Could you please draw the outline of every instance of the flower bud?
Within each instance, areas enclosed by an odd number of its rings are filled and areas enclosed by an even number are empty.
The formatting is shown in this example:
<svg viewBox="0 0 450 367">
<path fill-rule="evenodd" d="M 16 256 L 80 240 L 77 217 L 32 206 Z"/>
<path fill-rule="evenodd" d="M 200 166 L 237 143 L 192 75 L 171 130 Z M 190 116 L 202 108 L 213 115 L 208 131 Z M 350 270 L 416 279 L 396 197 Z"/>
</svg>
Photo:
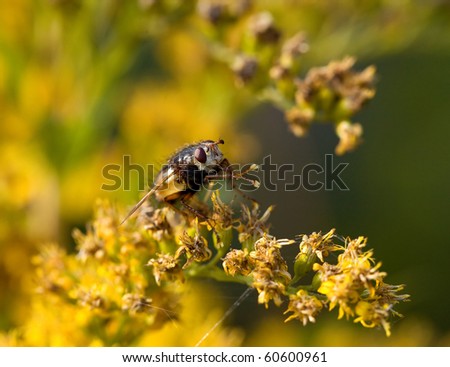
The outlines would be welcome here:
<svg viewBox="0 0 450 367">
<path fill-rule="evenodd" d="M 294 283 L 304 277 L 308 272 L 312 270 L 314 264 L 317 258 L 317 256 L 313 253 L 299 253 L 296 258 L 294 265 L 294 274 L 293 283 Z"/>
</svg>

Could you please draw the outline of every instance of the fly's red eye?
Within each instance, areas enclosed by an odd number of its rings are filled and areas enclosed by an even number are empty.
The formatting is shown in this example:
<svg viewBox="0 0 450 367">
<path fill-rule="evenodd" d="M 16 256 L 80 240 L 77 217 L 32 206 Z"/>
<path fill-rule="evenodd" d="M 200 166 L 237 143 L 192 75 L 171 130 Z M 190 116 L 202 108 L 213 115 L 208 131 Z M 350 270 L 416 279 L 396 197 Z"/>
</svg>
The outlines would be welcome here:
<svg viewBox="0 0 450 367">
<path fill-rule="evenodd" d="M 204 149 L 202 148 L 197 148 L 194 153 L 194 156 L 197 161 L 203 164 L 207 161 L 207 156 Z"/>
</svg>

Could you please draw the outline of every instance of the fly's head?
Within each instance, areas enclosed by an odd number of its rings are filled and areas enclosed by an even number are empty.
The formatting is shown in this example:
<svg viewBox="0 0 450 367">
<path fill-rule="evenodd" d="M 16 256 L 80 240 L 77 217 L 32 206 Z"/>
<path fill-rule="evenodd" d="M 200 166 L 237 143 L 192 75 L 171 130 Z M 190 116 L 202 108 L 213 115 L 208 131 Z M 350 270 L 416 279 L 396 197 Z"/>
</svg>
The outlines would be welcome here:
<svg viewBox="0 0 450 367">
<path fill-rule="evenodd" d="M 195 165 L 199 171 L 204 171 L 208 173 L 221 171 L 229 165 L 219 147 L 220 144 L 224 144 L 224 141 L 220 139 L 219 141 L 206 140 L 190 146 L 178 153 L 177 162 L 175 163 L 180 163 L 188 165 Z"/>
<path fill-rule="evenodd" d="M 219 166 L 220 168 L 225 158 L 219 147 L 219 144 L 224 144 L 223 139 L 216 142 L 212 141 L 204 141 L 199 144 L 196 148 L 193 155 L 194 160 L 194 164 L 201 170 L 205 170 L 207 172 L 216 171 Z"/>
</svg>

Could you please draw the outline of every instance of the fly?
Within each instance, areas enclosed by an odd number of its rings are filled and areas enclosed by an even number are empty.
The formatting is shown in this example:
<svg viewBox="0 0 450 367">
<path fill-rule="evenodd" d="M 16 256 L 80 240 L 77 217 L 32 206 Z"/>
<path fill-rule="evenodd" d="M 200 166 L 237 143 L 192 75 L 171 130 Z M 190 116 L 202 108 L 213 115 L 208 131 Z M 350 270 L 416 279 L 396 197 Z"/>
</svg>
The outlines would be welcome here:
<svg viewBox="0 0 450 367">
<path fill-rule="evenodd" d="M 140 208 L 150 196 L 154 195 L 157 200 L 168 204 L 173 207 L 177 202 L 181 202 L 186 208 L 197 216 L 207 219 L 206 217 L 188 204 L 188 200 L 211 182 L 218 180 L 238 178 L 248 181 L 255 187 L 260 186 L 258 181 L 242 177 L 243 174 L 255 169 L 255 165 L 253 165 L 247 170 L 243 172 L 234 172 L 229 162 L 224 156 L 219 147 L 225 142 L 221 139 L 217 141 L 205 140 L 194 144 L 188 145 L 174 153 L 158 173 L 151 189 L 131 210 L 122 222 L 121 225 Z M 233 188 L 240 192 L 234 185 Z"/>
</svg>

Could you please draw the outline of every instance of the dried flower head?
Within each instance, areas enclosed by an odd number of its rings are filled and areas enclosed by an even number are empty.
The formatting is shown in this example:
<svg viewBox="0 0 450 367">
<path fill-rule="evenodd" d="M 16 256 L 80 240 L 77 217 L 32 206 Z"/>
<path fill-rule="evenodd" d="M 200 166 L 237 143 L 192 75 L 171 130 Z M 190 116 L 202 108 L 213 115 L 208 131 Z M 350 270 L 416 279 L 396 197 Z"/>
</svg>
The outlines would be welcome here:
<svg viewBox="0 0 450 367">
<path fill-rule="evenodd" d="M 286 322 L 294 319 L 298 319 L 305 326 L 309 322 L 313 323 L 317 320 L 315 318 L 323 308 L 323 302 L 313 295 L 311 295 L 305 290 L 301 289 L 295 294 L 289 296 L 289 304 L 287 309 L 284 314 L 291 312 L 292 314 L 284 321 Z"/>
<path fill-rule="evenodd" d="M 317 258 L 323 263 L 324 262 L 324 258 L 328 256 L 330 252 L 338 250 L 343 247 L 333 243 L 333 238 L 335 231 L 333 228 L 332 230 L 325 234 L 313 232 L 311 235 L 302 235 L 299 247 L 299 252 L 295 259 L 294 268 L 294 277 L 293 282 L 296 282 L 313 269 L 314 266 L 317 265 Z"/>
<path fill-rule="evenodd" d="M 267 44 L 276 43 L 280 39 L 281 33 L 279 29 L 275 26 L 273 16 L 268 12 L 263 12 L 253 16 L 250 20 L 249 27 L 251 34 L 256 38 L 258 42 L 263 43 L 269 43 Z"/>
<path fill-rule="evenodd" d="M 355 62 L 355 58 L 347 57 L 340 61 L 334 61 L 323 67 L 313 68 L 309 71 L 303 81 L 298 83 L 297 98 L 297 104 L 305 100 L 310 102 L 314 101 L 315 104 L 320 106 L 325 111 L 331 108 L 336 108 L 343 102 L 348 111 L 348 114 L 352 114 L 358 111 L 364 103 L 373 98 L 375 93 L 373 85 L 374 82 L 375 68 L 371 66 L 365 69 L 361 72 L 357 72 L 352 69 Z"/>
<path fill-rule="evenodd" d="M 148 261 L 147 265 L 153 267 L 153 274 L 157 284 L 160 285 L 162 280 L 166 280 L 172 282 L 178 280 L 183 280 L 183 275 L 180 268 L 176 258 L 169 254 L 157 254 L 157 258 L 151 259 Z"/>
<path fill-rule="evenodd" d="M 314 117 L 314 110 L 311 108 L 303 108 L 293 107 L 285 113 L 286 120 L 291 131 L 297 136 L 305 136 L 309 130 Z"/>
<path fill-rule="evenodd" d="M 283 301 L 283 296 L 285 293 L 286 288 L 285 284 L 275 280 L 273 272 L 268 268 L 258 268 L 252 272 L 253 282 L 252 286 L 258 291 L 258 303 L 263 304 L 268 308 L 268 303 L 272 300 L 276 306 L 280 306 Z"/>
<path fill-rule="evenodd" d="M 185 230 L 179 240 L 180 247 L 177 250 L 175 254 L 175 259 L 179 259 L 182 255 L 186 255 L 187 260 L 183 266 L 183 269 L 187 268 L 193 261 L 198 262 L 204 262 L 210 259 L 212 254 L 211 248 L 209 249 L 207 240 L 197 232 L 196 232 L 194 236 L 190 236 Z"/>
<path fill-rule="evenodd" d="M 380 281 L 377 285 L 375 293 L 376 294 L 372 297 L 379 302 L 384 304 L 384 303 L 392 305 L 396 305 L 400 302 L 408 301 L 410 296 L 405 294 L 397 294 L 405 288 L 405 285 L 393 285 L 387 284 L 382 281 Z M 392 309 L 391 308 L 391 312 L 395 312 L 396 315 L 400 315 Z"/>
<path fill-rule="evenodd" d="M 236 84 L 240 87 L 244 86 L 250 82 L 254 77 L 257 72 L 258 68 L 258 62 L 256 58 L 249 56 L 241 55 L 235 56 L 235 58 L 231 67 L 235 75 L 236 79 Z"/>
<path fill-rule="evenodd" d="M 121 309 L 128 312 L 132 315 L 139 313 L 153 313 L 154 309 L 152 307 L 152 300 L 142 295 L 138 294 L 126 293 L 122 298 L 122 304 Z"/>
<path fill-rule="evenodd" d="M 238 249 L 233 249 L 228 252 L 223 260 L 222 266 L 223 266 L 225 272 L 233 277 L 237 274 L 243 275 L 245 276 L 250 274 L 253 268 L 247 249 L 242 250 Z"/>
<path fill-rule="evenodd" d="M 236 223 L 236 219 L 232 216 L 234 215 L 232 208 L 221 200 L 219 195 L 215 191 L 211 196 L 211 200 L 213 205 L 213 209 L 212 218 L 215 224 L 215 229 L 220 232 L 229 229 Z"/>
<path fill-rule="evenodd" d="M 169 211 L 168 207 L 159 208 L 155 208 L 150 205 L 144 205 L 141 210 L 138 218 L 139 224 L 142 224 L 155 240 L 160 241 L 165 237 L 169 237 L 172 233 L 172 229 L 167 217 Z"/>
<path fill-rule="evenodd" d="M 239 234 L 239 243 L 245 243 L 249 241 L 254 242 L 260 237 L 269 232 L 270 224 L 267 223 L 274 206 L 269 206 L 264 213 L 260 217 L 260 209 L 258 203 L 254 202 L 251 209 L 247 205 L 242 205 L 242 213 L 239 225 L 237 229 Z"/>
<path fill-rule="evenodd" d="M 283 67 L 287 68 L 291 68 L 295 59 L 295 58 L 308 52 L 309 50 L 309 45 L 307 41 L 306 36 L 304 32 L 299 32 L 293 36 L 285 41 L 283 45 L 280 59 L 280 63 Z"/>
<path fill-rule="evenodd" d="M 284 79 L 290 79 L 295 78 L 298 71 L 299 62 L 299 57 L 304 54 L 309 50 L 309 46 L 306 40 L 306 38 L 303 32 L 300 32 L 295 35 L 284 42 L 281 51 L 281 53 L 274 65 L 270 68 L 269 73 L 270 76 L 273 80 L 278 81 Z"/>
<path fill-rule="evenodd" d="M 92 232 L 86 235 L 82 233 L 79 229 L 74 229 L 72 235 L 79 248 L 79 256 L 84 262 L 89 258 L 93 257 L 99 259 L 103 258 L 105 255 L 104 245 L 102 240 L 93 235 Z"/>
<path fill-rule="evenodd" d="M 90 289 L 86 290 L 81 288 L 76 292 L 76 298 L 78 302 L 81 306 L 88 307 L 92 310 L 97 309 L 102 309 L 106 307 L 106 303 L 105 299 L 102 295 L 97 286 L 95 286 Z"/>
<path fill-rule="evenodd" d="M 363 128 L 359 123 L 351 123 L 348 121 L 341 121 L 336 127 L 336 132 L 340 140 L 335 150 L 337 155 L 342 155 L 347 152 L 353 151 L 361 144 L 362 140 Z"/>
</svg>

